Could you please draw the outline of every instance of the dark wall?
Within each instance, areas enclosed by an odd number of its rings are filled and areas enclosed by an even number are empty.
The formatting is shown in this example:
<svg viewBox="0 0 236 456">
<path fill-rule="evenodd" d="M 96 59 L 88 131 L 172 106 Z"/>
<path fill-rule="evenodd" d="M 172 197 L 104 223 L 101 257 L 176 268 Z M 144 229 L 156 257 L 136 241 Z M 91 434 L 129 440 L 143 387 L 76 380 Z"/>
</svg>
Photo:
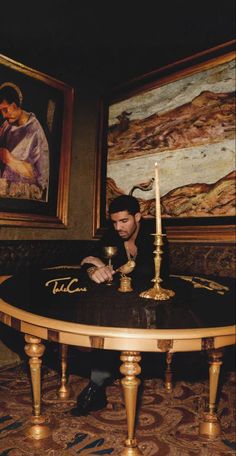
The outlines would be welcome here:
<svg viewBox="0 0 236 456">
<path fill-rule="evenodd" d="M 235 34 L 234 12 L 235 8 L 234 0 L 200 0 L 193 2 L 186 0 L 148 1 L 139 5 L 133 1 L 117 3 L 105 0 L 98 2 L 89 0 L 85 2 L 58 0 L 47 1 L 42 0 L 33 6 L 30 2 L 14 2 L 14 9 L 11 2 L 5 2 L 1 7 L 1 15 L 5 20 L 1 21 L 0 38 L 2 53 L 28 66 L 60 79 L 75 88 L 75 97 L 73 131 L 72 160 L 70 183 L 69 212 L 69 221 L 67 229 L 37 229 L 18 227 L 1 227 L 0 239 L 90 239 L 92 235 L 93 213 L 93 200 L 95 185 L 95 162 L 97 150 L 98 106 L 99 97 L 116 85 L 177 60 L 220 44 L 234 38 Z"/>
<path fill-rule="evenodd" d="M 200 0 L 193 2 L 188 0 L 148 1 L 139 5 L 135 2 L 87 1 L 83 3 L 76 0 L 64 1 L 56 0 L 46 1 L 42 0 L 33 6 L 29 1 L 14 3 L 14 8 L 5 2 L 1 7 L 1 15 L 5 19 L 1 21 L 0 38 L 2 53 L 15 60 L 63 81 L 75 88 L 72 155 L 69 204 L 69 221 L 67 229 L 8 227 L 0 227 L 0 239 L 5 241 L 44 240 L 63 240 L 72 241 L 93 239 L 93 201 L 95 186 L 95 166 L 97 150 L 98 106 L 99 97 L 116 85 L 175 61 L 226 42 L 235 38 L 235 0 Z M 184 246 L 172 246 L 173 257 L 179 258 L 179 268 L 183 271 L 188 268 L 186 263 L 181 262 L 181 252 L 191 258 L 197 254 L 195 247 Z M 204 271 L 209 267 L 210 273 L 214 268 L 214 259 L 206 266 L 205 255 L 214 258 L 214 248 L 204 245 L 204 253 L 198 255 L 198 270 Z M 229 264 L 232 260 L 232 246 L 223 245 L 224 253 L 230 249 Z M 225 268 L 219 264 L 218 273 Z M 227 271 L 232 267 L 227 265 Z"/>
<path fill-rule="evenodd" d="M 16 274 L 23 269 L 33 267 L 38 268 L 62 265 L 78 265 L 83 257 L 88 255 L 96 240 L 31 240 L 0 241 L 0 275 Z M 165 259 L 169 265 L 168 269 L 170 274 L 199 275 L 209 275 L 223 277 L 235 277 L 235 246 L 228 244 L 188 244 L 183 242 L 179 244 L 166 244 L 164 249 Z"/>
<path fill-rule="evenodd" d="M 235 37 L 235 0 L 199 0 L 195 2 L 186 0 L 147 1 L 139 5 L 137 1 L 121 1 L 117 4 L 109 0 L 79 2 L 75 0 L 54 0 L 37 2 L 34 11 L 29 1 L 14 2 L 14 9 L 9 1 L 1 5 L 1 26 L 0 32 L 2 53 L 6 53 L 28 65 L 40 70 L 50 73 L 69 82 L 80 84 L 82 80 L 98 90 L 105 89 L 163 65 L 230 40 Z"/>
</svg>

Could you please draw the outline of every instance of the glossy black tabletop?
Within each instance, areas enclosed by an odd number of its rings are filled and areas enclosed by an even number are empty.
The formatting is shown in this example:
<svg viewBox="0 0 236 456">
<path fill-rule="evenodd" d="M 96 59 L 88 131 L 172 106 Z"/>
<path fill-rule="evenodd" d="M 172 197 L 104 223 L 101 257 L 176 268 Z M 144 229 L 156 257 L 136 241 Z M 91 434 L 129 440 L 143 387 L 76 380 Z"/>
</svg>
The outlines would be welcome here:
<svg viewBox="0 0 236 456">
<path fill-rule="evenodd" d="M 164 279 L 162 284 L 163 288 L 169 288 L 175 291 L 175 296 L 167 301 L 158 301 L 139 297 L 139 292 L 152 287 L 153 283 L 137 283 L 134 291 L 127 293 L 118 292 L 119 282 L 118 274 L 111 286 L 104 284 L 97 285 L 88 279 L 86 274 L 78 268 L 62 268 L 46 270 L 26 270 L 9 278 L 0 285 L 0 297 L 9 304 L 31 313 L 45 317 L 69 322 L 100 326 L 126 328 L 159 329 L 188 329 L 229 326 L 235 324 L 235 283 L 233 279 L 208 277 L 177 276 Z"/>
</svg>

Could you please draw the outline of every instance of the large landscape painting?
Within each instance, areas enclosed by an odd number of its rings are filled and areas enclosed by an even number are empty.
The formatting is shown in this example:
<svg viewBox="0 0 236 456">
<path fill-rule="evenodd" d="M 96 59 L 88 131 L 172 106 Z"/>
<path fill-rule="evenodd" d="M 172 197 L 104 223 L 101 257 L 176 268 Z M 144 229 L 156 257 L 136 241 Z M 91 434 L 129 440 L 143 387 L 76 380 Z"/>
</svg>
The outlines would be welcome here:
<svg viewBox="0 0 236 456">
<path fill-rule="evenodd" d="M 235 215 L 235 58 L 230 54 L 221 59 L 217 58 L 209 63 L 205 63 L 185 73 L 167 80 L 124 99 L 110 104 L 109 108 L 107 146 L 107 177 L 106 198 L 107 204 L 118 194 L 131 194 L 139 198 L 143 216 L 148 218 L 155 216 L 154 167 L 157 161 L 159 169 L 162 216 L 167 218 L 196 217 L 218 217 Z"/>
</svg>

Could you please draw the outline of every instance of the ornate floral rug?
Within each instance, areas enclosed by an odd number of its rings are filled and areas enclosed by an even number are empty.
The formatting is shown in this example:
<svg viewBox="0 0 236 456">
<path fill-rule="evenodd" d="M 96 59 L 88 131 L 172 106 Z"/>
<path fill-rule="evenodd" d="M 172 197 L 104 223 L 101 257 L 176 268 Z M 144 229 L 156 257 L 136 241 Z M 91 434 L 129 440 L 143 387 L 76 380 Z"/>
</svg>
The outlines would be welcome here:
<svg viewBox="0 0 236 456">
<path fill-rule="evenodd" d="M 87 384 L 87 379 L 71 374 L 69 378 L 72 393 L 69 401 L 61 402 L 57 397 L 57 390 L 59 383 L 58 372 L 52 368 L 44 367 L 42 371 L 42 410 L 52 430 L 51 436 L 43 440 L 35 441 L 25 436 L 25 431 L 29 423 L 32 410 L 30 382 L 26 368 L 22 365 L 15 368 L 0 371 L 0 456 L 70 456 L 107 455 L 118 456 L 122 450 L 126 436 L 126 422 L 125 409 L 118 380 L 106 388 L 109 402 L 104 410 L 93 413 L 87 417 L 71 417 L 69 411 L 74 406 L 77 393 Z M 224 375 L 218 407 L 218 414 L 221 421 L 223 432 L 221 437 L 214 440 L 201 439 L 198 434 L 198 426 L 200 417 L 206 408 L 209 387 L 207 378 L 199 381 L 176 381 L 172 393 L 166 393 L 161 378 L 147 379 L 143 381 L 143 391 L 139 411 L 136 431 L 139 447 L 145 456 L 228 456 L 235 455 L 235 372 L 228 372 Z"/>
</svg>

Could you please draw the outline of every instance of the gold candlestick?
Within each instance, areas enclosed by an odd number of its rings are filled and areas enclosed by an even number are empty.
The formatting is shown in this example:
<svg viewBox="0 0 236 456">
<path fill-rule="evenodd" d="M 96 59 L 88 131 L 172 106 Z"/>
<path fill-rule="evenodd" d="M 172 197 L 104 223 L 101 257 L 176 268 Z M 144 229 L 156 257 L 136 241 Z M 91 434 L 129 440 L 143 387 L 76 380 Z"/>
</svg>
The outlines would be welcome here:
<svg viewBox="0 0 236 456">
<path fill-rule="evenodd" d="M 161 235 L 162 233 L 162 228 L 161 213 L 161 208 L 160 195 L 159 178 L 158 165 L 159 164 L 155 163 L 155 200 L 156 218 L 156 233 L 157 235 Z"/>
<path fill-rule="evenodd" d="M 162 234 L 156 234 L 158 233 L 154 234 L 155 238 L 154 244 L 156 247 L 154 251 L 155 276 L 152 280 L 153 283 L 154 281 L 154 286 L 151 288 L 147 290 L 140 293 L 140 297 L 152 299 L 157 300 L 167 300 L 175 295 L 175 291 L 167 289 L 161 287 L 160 284 L 162 280 L 160 276 L 161 264 L 162 257 L 161 256 L 163 253 L 162 249 L 163 243 Z"/>
</svg>

